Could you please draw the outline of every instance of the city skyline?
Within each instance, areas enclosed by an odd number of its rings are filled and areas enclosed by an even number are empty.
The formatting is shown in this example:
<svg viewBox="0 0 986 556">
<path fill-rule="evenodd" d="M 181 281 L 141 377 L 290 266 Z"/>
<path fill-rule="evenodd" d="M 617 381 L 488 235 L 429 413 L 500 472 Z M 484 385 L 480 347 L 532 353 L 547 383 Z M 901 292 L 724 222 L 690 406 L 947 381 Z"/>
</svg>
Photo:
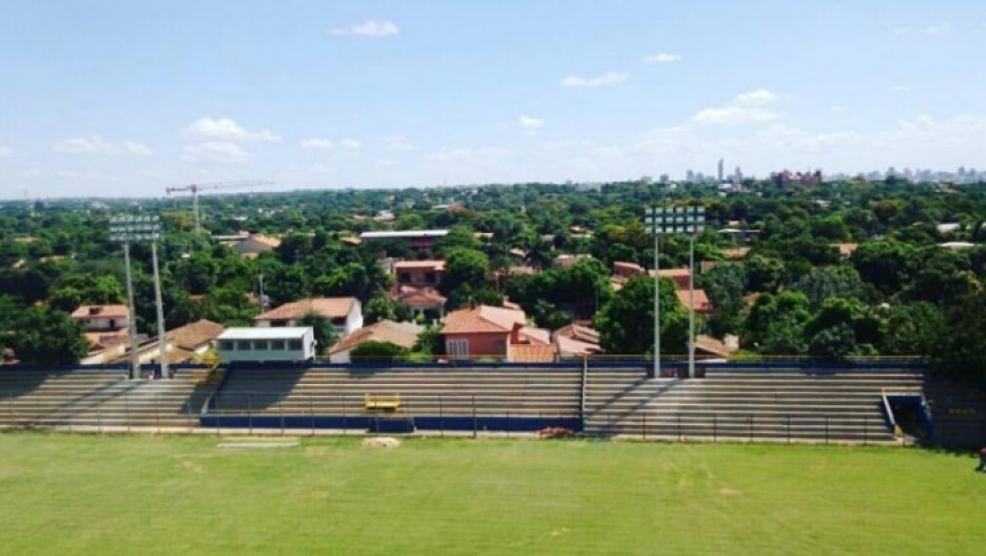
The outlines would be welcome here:
<svg viewBox="0 0 986 556">
<path fill-rule="evenodd" d="M 271 179 L 278 189 L 393 187 L 550 181 L 599 182 L 669 174 L 679 180 L 690 169 L 717 176 L 717 159 L 760 178 L 786 168 L 849 175 L 909 167 L 954 172 L 959 166 L 985 168 L 986 105 L 977 76 L 986 74 L 985 6 L 969 2 L 903 2 L 840 6 L 814 1 L 793 6 L 775 1 L 734 8 L 710 1 L 685 7 L 668 3 L 618 2 L 602 11 L 592 3 L 478 6 L 439 2 L 411 6 L 396 2 L 319 4 L 291 2 L 275 6 L 178 2 L 165 7 L 96 2 L 53 4 L 9 3 L 0 26 L 0 106 L 0 197 L 163 196 L 165 186 L 230 179 Z"/>
</svg>

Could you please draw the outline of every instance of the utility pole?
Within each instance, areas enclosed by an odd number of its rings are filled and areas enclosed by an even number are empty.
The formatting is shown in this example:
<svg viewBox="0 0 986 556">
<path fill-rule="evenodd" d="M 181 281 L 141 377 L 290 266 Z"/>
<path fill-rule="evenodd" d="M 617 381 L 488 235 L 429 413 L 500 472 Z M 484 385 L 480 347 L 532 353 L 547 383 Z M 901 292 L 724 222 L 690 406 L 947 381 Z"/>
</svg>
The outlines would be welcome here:
<svg viewBox="0 0 986 556">
<path fill-rule="evenodd" d="M 695 378 L 695 318 L 694 295 L 694 248 L 695 236 L 693 232 L 689 237 L 689 342 L 688 347 L 689 351 L 688 370 L 688 374 L 689 378 Z"/>
</svg>

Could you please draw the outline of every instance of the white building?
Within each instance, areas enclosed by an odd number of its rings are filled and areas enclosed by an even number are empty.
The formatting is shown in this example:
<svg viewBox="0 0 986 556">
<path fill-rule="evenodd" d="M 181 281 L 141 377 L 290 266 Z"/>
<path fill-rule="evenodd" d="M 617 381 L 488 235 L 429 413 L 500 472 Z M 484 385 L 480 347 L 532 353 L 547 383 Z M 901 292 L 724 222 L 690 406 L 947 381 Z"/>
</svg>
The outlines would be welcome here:
<svg viewBox="0 0 986 556">
<path fill-rule="evenodd" d="M 258 327 L 276 327 L 297 326 L 306 315 L 312 313 L 331 320 L 337 334 L 341 337 L 348 335 L 363 326 L 363 315 L 360 301 L 353 297 L 336 297 L 334 298 L 309 298 L 284 304 L 276 308 L 256 316 L 255 320 Z"/>
<path fill-rule="evenodd" d="M 77 308 L 71 315 L 72 319 L 82 325 L 87 332 L 105 332 L 125 329 L 129 326 L 130 312 L 126 305 L 118 304 L 107 304 L 105 305 L 83 305 Z"/>
<path fill-rule="evenodd" d="M 235 362 L 297 362 L 314 360 L 316 351 L 313 327 L 274 327 L 270 328 L 228 328 L 216 340 L 217 350 L 222 361 L 226 363 Z"/>
</svg>

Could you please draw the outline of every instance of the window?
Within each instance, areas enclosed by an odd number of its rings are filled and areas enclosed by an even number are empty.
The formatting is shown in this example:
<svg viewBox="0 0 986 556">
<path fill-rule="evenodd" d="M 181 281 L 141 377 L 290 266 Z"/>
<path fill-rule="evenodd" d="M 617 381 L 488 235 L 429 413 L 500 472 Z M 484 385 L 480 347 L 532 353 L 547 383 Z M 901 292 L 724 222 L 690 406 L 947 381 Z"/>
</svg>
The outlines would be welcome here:
<svg viewBox="0 0 986 556">
<path fill-rule="evenodd" d="M 272 340 L 271 343 L 271 350 L 281 351 L 285 350 L 285 340 Z"/>
<path fill-rule="evenodd" d="M 241 340 L 237 342 L 237 350 L 242 351 L 251 351 L 251 341 L 247 340 Z"/>
<path fill-rule="evenodd" d="M 398 275 L 398 279 L 399 283 L 404 284 L 408 283 L 412 280 L 411 279 L 410 273 L 404 272 L 400 272 Z"/>
<path fill-rule="evenodd" d="M 254 340 L 253 345 L 254 343 L 254 349 L 260 351 L 265 351 L 269 349 L 269 345 L 267 340 Z"/>
<path fill-rule="evenodd" d="M 234 348 L 235 344 L 233 341 L 229 340 L 224 340 L 220 342 L 220 349 L 226 351 L 232 351 Z"/>
<path fill-rule="evenodd" d="M 431 284 L 435 284 L 436 282 L 436 273 L 434 272 L 427 272 L 425 276 L 425 279 L 426 283 Z"/>
<path fill-rule="evenodd" d="M 469 356 L 469 342 L 465 339 L 448 339 L 446 342 L 446 349 L 448 354 L 452 356 Z"/>
<path fill-rule="evenodd" d="M 294 351 L 298 351 L 302 350 L 302 341 L 300 340 L 290 340 L 288 344 L 289 349 Z"/>
</svg>

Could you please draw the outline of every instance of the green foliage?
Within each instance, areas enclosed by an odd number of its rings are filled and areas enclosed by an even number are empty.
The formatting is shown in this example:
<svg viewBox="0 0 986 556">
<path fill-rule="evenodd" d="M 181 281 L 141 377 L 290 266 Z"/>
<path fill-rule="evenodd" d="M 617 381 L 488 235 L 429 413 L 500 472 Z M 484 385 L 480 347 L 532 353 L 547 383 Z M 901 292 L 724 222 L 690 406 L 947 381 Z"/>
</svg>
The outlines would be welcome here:
<svg viewBox="0 0 986 556">
<path fill-rule="evenodd" d="M 313 328 L 314 337 L 316 341 L 316 348 L 318 353 L 324 353 L 334 345 L 339 339 L 335 329 L 330 319 L 314 312 L 309 312 L 302 317 L 299 321 L 299 326 L 307 326 Z"/>
<path fill-rule="evenodd" d="M 350 360 L 354 362 L 387 362 L 400 361 L 405 359 L 409 353 L 408 349 L 389 342 L 385 342 L 370 340 L 362 343 L 350 351 Z"/>
<path fill-rule="evenodd" d="M 30 307 L 11 323 L 15 328 L 9 340 L 9 345 L 23 364 L 59 364 L 76 363 L 88 352 L 88 345 L 84 337 L 82 328 L 71 319 L 67 313 L 42 307 Z"/>
<path fill-rule="evenodd" d="M 600 333 L 600 344 L 607 352 L 617 354 L 636 354 L 653 353 L 654 335 L 654 279 L 642 276 L 631 278 L 596 315 L 594 326 Z M 661 279 L 660 299 L 661 307 L 660 320 L 662 353 L 681 353 L 685 351 L 688 333 L 688 314 L 678 301 L 672 282 Z"/>
<path fill-rule="evenodd" d="M 411 311 L 405 306 L 395 302 L 388 297 L 374 297 L 367 302 L 363 307 L 364 319 L 364 324 L 369 325 L 382 320 L 389 320 L 397 322 L 411 321 Z"/>
<path fill-rule="evenodd" d="M 473 249 L 460 247 L 450 251 L 446 260 L 446 270 L 438 287 L 442 294 L 448 297 L 453 297 L 457 290 L 467 284 L 474 292 L 486 288 L 490 280 L 491 271 L 488 257 L 483 252 Z"/>
<path fill-rule="evenodd" d="M 781 283 L 782 277 L 784 273 L 784 263 L 780 260 L 773 258 L 760 255 L 751 255 L 745 262 L 747 281 L 747 290 L 757 292 L 775 292 Z"/>
</svg>

